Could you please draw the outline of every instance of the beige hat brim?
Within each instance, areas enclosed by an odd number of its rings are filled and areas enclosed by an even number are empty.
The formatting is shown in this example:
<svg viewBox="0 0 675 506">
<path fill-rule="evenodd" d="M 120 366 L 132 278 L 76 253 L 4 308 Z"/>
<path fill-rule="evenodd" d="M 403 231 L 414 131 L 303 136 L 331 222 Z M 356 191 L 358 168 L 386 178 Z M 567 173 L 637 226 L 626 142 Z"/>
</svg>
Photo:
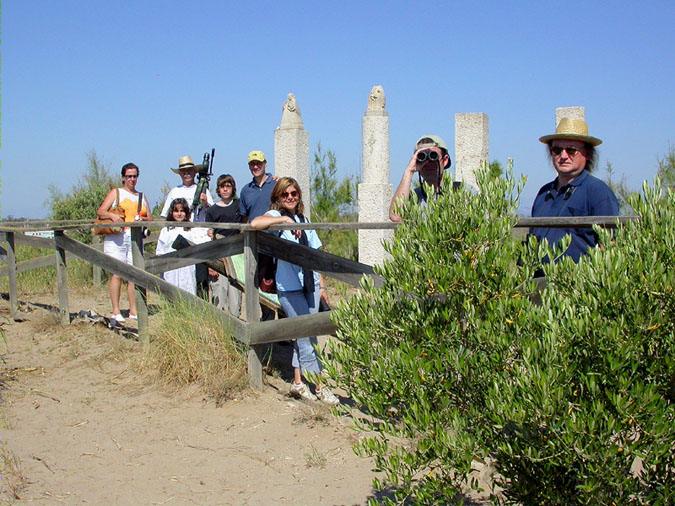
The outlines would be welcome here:
<svg viewBox="0 0 675 506">
<path fill-rule="evenodd" d="M 170 170 L 179 175 L 181 170 L 189 169 L 193 171 L 193 172 L 197 172 L 201 170 L 202 166 L 201 164 L 199 165 L 194 165 L 189 167 L 179 168 L 171 168 Z"/>
<path fill-rule="evenodd" d="M 589 144 L 593 146 L 599 146 L 603 141 L 597 138 L 591 136 L 587 136 L 576 134 L 557 133 L 559 134 L 552 134 L 540 137 L 539 141 L 546 144 L 553 140 L 570 140 L 581 141 Z"/>
</svg>

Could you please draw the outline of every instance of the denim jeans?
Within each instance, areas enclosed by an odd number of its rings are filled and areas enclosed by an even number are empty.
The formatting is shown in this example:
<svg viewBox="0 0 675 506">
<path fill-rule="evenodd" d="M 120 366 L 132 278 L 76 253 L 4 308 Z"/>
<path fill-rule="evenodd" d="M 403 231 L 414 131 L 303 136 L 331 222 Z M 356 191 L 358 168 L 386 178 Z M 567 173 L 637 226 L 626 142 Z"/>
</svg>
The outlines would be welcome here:
<svg viewBox="0 0 675 506">
<path fill-rule="evenodd" d="M 318 312 L 320 295 L 319 284 L 316 283 L 315 291 L 310 294 L 305 294 L 302 290 L 294 291 L 278 291 L 278 297 L 281 305 L 287 316 L 291 317 L 317 313 Z M 297 338 L 294 342 L 294 348 L 292 362 L 292 366 L 296 368 L 299 367 L 303 373 L 308 372 L 319 374 L 321 371 L 321 365 L 315 349 L 318 343 L 316 336 L 309 336 L 307 337 Z"/>
</svg>

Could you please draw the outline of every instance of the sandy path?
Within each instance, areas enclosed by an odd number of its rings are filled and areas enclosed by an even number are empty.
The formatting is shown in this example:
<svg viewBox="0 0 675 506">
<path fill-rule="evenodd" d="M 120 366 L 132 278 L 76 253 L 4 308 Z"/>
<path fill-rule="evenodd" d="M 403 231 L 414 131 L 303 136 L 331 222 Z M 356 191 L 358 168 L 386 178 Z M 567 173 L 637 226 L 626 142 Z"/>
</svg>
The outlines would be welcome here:
<svg viewBox="0 0 675 506">
<path fill-rule="evenodd" d="M 363 504 L 371 494 L 372 461 L 354 456 L 351 448 L 354 436 L 347 419 L 336 419 L 327 411 L 286 397 L 287 385 L 276 379 L 260 394 L 250 392 L 220 407 L 193 391 L 169 392 L 152 384 L 131 365 L 141 357 L 140 346 L 101 327 L 79 322 L 64 329 L 51 314 L 41 309 L 23 313 L 24 322 L 6 324 L 6 351 L 2 349 L 4 376 L 14 378 L 6 382 L 0 406 L 0 436 L 5 455 L 17 456 L 25 482 L 17 491 L 21 500 L 52 504 Z M 71 308 L 105 310 L 105 294 L 71 295 Z M 0 482 L 1 499 L 12 501 L 6 479 Z M 7 317 L 7 302 L 0 305 L 0 316 Z M 44 301 L 53 304 L 53 296 Z"/>
</svg>

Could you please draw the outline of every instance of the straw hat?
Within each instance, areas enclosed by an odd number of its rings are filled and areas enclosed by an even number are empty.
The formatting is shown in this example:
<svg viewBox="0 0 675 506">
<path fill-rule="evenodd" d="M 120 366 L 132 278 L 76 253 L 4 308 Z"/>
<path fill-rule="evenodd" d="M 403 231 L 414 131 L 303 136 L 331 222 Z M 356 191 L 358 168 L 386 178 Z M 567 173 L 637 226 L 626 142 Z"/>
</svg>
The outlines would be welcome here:
<svg viewBox="0 0 675 506">
<path fill-rule="evenodd" d="M 174 173 L 179 174 L 180 170 L 189 169 L 198 170 L 199 168 L 194 163 L 190 156 L 186 155 L 180 157 L 178 163 L 178 168 L 170 168 Z"/>
<path fill-rule="evenodd" d="M 539 138 L 540 142 L 547 144 L 551 141 L 559 139 L 566 140 L 575 140 L 587 143 L 593 146 L 597 146 L 601 144 L 602 140 L 588 135 L 588 124 L 582 119 L 562 118 L 556 128 L 556 133 L 554 134 L 546 135 Z"/>
</svg>

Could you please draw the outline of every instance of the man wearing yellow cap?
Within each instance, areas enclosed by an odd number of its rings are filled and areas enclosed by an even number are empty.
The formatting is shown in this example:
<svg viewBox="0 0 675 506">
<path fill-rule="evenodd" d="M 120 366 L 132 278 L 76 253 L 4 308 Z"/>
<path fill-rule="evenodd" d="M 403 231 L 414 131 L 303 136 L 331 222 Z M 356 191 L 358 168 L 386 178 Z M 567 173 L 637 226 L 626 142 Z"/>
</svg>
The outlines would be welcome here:
<svg viewBox="0 0 675 506">
<path fill-rule="evenodd" d="M 417 173 L 419 178 L 419 186 L 413 190 L 421 204 L 425 205 L 427 198 L 423 183 L 429 184 L 433 187 L 436 194 L 440 192 L 441 185 L 445 169 L 450 168 L 451 162 L 448 152 L 447 145 L 443 139 L 436 135 L 429 134 L 423 136 L 416 142 L 413 154 L 403 174 L 400 182 L 392 198 L 389 209 L 389 219 L 394 222 L 400 222 L 401 218 L 397 211 L 397 206 L 409 197 L 414 174 Z"/>
<path fill-rule="evenodd" d="M 271 174 L 266 172 L 266 167 L 267 161 L 264 153 L 259 150 L 254 150 L 248 153 L 248 165 L 253 177 L 252 181 L 245 186 L 240 193 L 240 214 L 244 217 L 244 220 L 249 222 L 255 218 L 264 214 L 269 210 L 271 199 L 271 195 L 276 182 Z"/>
<path fill-rule="evenodd" d="M 538 140 L 547 145 L 550 160 L 557 174 L 556 178 L 539 190 L 532 207 L 532 217 L 610 216 L 619 215 L 619 203 L 613 192 L 604 182 L 590 174 L 597 164 L 597 154 L 596 147 L 603 142 L 599 139 L 588 135 L 588 127 L 585 121 L 581 119 L 563 118 L 559 123 L 554 134 L 543 136 Z M 566 235 L 571 235 L 571 243 L 564 254 L 570 257 L 576 262 L 591 247 L 598 245 L 598 238 L 591 228 L 540 228 L 532 228 L 531 233 L 540 240 L 547 239 L 550 245 L 555 245 Z"/>
</svg>

